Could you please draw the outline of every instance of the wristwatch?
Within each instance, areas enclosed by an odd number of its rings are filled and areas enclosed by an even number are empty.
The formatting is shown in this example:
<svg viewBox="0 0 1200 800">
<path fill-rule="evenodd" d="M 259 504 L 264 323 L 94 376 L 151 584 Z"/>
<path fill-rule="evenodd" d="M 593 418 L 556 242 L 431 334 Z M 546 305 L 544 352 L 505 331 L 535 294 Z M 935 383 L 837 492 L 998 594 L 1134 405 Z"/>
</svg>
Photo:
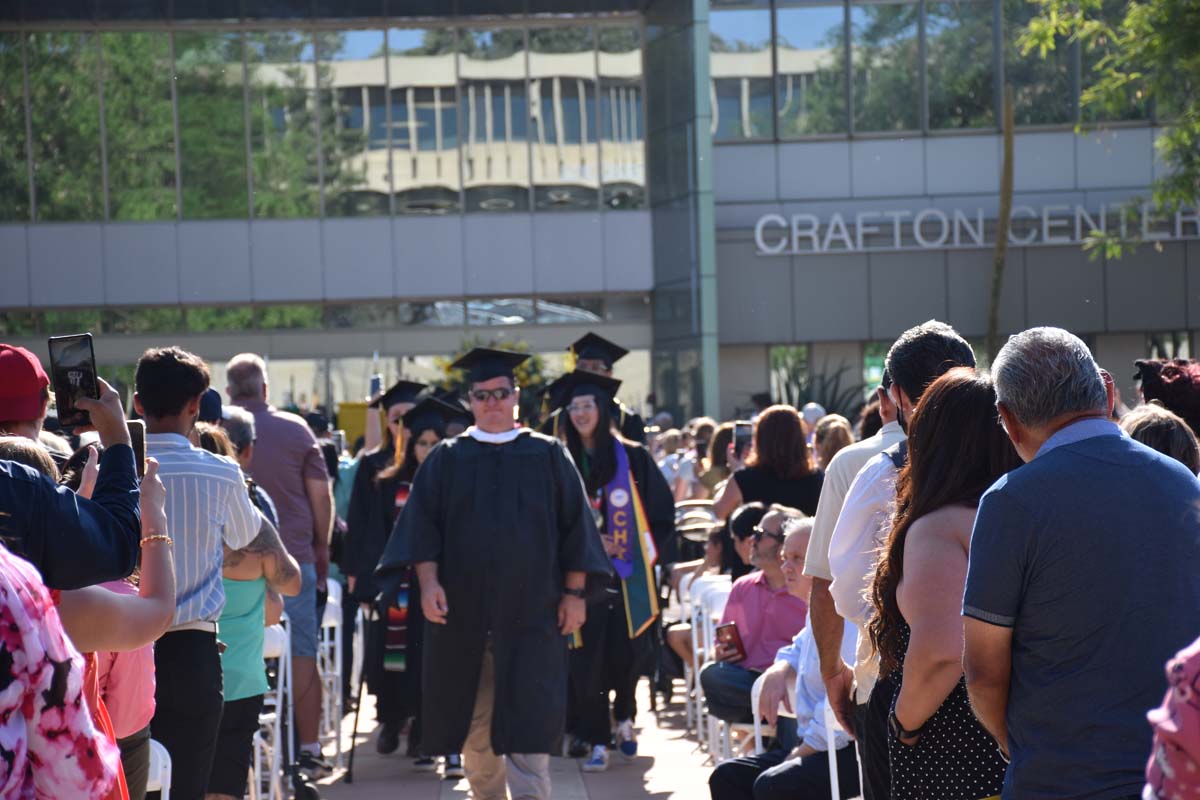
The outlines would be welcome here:
<svg viewBox="0 0 1200 800">
<path fill-rule="evenodd" d="M 568 587 L 563 589 L 563 594 L 575 597 L 581 599 L 585 599 L 586 593 L 583 588 L 572 588 Z"/>
<path fill-rule="evenodd" d="M 888 719 L 888 724 L 889 730 L 892 736 L 899 740 L 918 738 L 924 728 L 924 724 L 913 730 L 908 730 L 904 729 L 899 721 L 894 706 L 890 712 Z"/>
</svg>

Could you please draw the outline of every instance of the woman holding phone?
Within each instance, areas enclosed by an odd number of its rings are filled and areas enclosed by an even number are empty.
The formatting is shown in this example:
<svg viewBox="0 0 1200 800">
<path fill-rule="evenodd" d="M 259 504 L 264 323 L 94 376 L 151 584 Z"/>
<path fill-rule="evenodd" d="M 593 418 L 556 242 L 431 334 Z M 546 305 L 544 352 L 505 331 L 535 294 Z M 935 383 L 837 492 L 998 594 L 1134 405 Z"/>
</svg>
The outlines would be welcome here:
<svg viewBox="0 0 1200 800">
<path fill-rule="evenodd" d="M 597 601 L 589 603 L 586 620 L 571 653 L 572 708 L 576 723 L 574 732 L 591 750 L 582 770 L 594 773 L 608 768 L 607 746 L 612 734 L 610 718 L 617 720 L 616 739 L 619 752 L 630 759 L 638 753 L 633 724 L 636 712 L 635 689 L 644 664 L 654 659 L 653 628 L 658 618 L 657 591 L 653 576 L 653 548 L 660 564 L 674 561 L 674 503 L 670 487 L 645 448 L 623 438 L 615 429 L 610 409 L 620 382 L 601 375 L 577 371 L 563 376 L 550 387 L 552 402 L 566 420 L 559 431 L 581 475 L 614 570 Z M 617 687 L 612 705 L 609 699 L 609 686 Z"/>
<path fill-rule="evenodd" d="M 797 410 L 790 405 L 775 405 L 764 410 L 753 424 L 753 446 L 745 461 L 745 466 L 736 470 L 714 499 L 714 511 L 723 521 L 737 508 L 746 502 L 761 502 L 768 506 L 776 504 L 798 509 L 811 517 L 815 514 L 824 476 L 816 467 Z M 735 448 L 739 432 L 735 429 Z"/>
</svg>

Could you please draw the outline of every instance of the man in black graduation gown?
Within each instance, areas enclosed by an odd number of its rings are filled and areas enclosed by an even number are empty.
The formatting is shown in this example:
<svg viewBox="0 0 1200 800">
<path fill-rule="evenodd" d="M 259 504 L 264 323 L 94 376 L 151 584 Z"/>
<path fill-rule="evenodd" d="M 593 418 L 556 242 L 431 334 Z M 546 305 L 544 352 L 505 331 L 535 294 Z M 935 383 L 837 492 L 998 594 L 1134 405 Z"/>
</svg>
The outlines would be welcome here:
<svg viewBox="0 0 1200 800">
<path fill-rule="evenodd" d="M 612 378 L 614 363 L 628 354 L 628 350 L 596 334 L 589 332 L 567 348 L 576 358 L 576 370 L 592 373 Z M 640 444 L 646 444 L 645 422 L 642 418 L 615 398 L 612 399 L 612 418 L 625 439 Z M 560 410 L 554 410 L 541 424 L 538 430 L 552 436 L 557 436 Z"/>
<path fill-rule="evenodd" d="M 549 755 L 563 731 L 567 690 L 567 636 L 582 626 L 586 613 L 584 588 L 588 574 L 607 576 L 611 570 L 576 468 L 559 441 L 515 426 L 513 421 L 519 395 L 512 370 L 528 356 L 478 347 L 453 365 L 468 370 L 470 402 L 477 424 L 458 437 L 440 442 L 417 472 L 410 498 L 400 515 L 377 572 L 377 582 L 385 593 L 402 577 L 404 564 L 414 564 L 420 584 L 422 608 L 426 618 L 423 670 L 423 748 L 430 754 L 462 753 L 466 774 L 476 800 L 505 800 L 509 789 L 513 798 L 547 800 L 550 796 Z"/>
</svg>

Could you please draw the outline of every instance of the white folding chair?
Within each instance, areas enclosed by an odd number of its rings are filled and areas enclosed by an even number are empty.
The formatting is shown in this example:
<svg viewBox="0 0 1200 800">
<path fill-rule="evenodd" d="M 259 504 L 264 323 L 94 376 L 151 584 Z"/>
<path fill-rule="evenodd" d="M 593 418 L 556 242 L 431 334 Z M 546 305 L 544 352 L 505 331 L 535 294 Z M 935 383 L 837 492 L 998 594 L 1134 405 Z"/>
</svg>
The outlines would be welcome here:
<svg viewBox="0 0 1200 800">
<path fill-rule="evenodd" d="M 149 772 L 146 787 L 147 792 L 159 791 L 161 800 L 169 800 L 172 777 L 172 764 L 170 756 L 165 746 L 156 740 L 151 739 L 149 745 L 150 756 L 149 763 Z"/>
<path fill-rule="evenodd" d="M 335 580 L 327 579 L 327 599 L 319 633 L 318 666 L 322 687 L 322 712 L 320 740 L 323 745 L 332 742 L 335 746 L 335 767 L 342 768 L 343 751 L 340 733 L 344 709 L 342 686 L 343 672 L 342 667 L 344 651 L 343 638 L 342 585 Z"/>
<path fill-rule="evenodd" d="M 352 643 L 352 658 L 350 683 L 350 693 L 352 697 L 359 697 L 359 692 L 358 686 L 361 679 L 363 663 L 365 655 L 365 634 L 366 618 L 364 610 L 360 604 L 357 610 L 355 618 L 355 628 Z"/>
<path fill-rule="evenodd" d="M 264 696 L 263 708 L 259 717 L 259 728 L 253 736 L 250 793 L 252 800 L 265 797 L 271 800 L 284 800 L 287 796 L 282 785 L 282 774 L 286 765 L 291 765 L 291 752 L 290 735 L 286 736 L 283 722 L 286 714 L 288 732 L 294 731 L 292 715 L 293 707 L 290 634 L 284 623 L 266 627 L 264 634 L 264 662 L 273 661 L 277 664 L 277 683 Z"/>
<path fill-rule="evenodd" d="M 691 629 L 691 670 L 688 688 L 689 720 L 694 722 L 697 738 L 703 747 L 708 743 L 705 734 L 705 715 L 703 692 L 699 679 L 702 658 L 706 655 L 711 639 L 706 638 L 705 611 L 705 596 L 716 587 L 732 585 L 729 576 L 702 576 L 694 580 L 689 587 L 688 605 L 686 609 Z"/>
<path fill-rule="evenodd" d="M 765 726 L 758 710 L 765 676 L 765 672 L 755 680 L 751 692 L 751 708 L 753 716 L 753 730 L 756 755 L 764 753 L 763 740 L 764 733 L 768 735 L 774 735 L 774 726 Z"/>
<path fill-rule="evenodd" d="M 830 776 L 830 792 L 831 800 L 840 800 L 840 788 L 837 765 L 837 752 L 835 734 L 844 730 L 838 721 L 827 699 L 821 702 L 823 711 Z M 859 778 L 860 788 L 863 784 L 861 757 L 856 747 L 855 751 Z"/>
<path fill-rule="evenodd" d="M 716 583 L 706 588 L 701 598 L 700 628 L 701 632 L 702 652 L 707 652 L 715 638 L 715 630 L 722 615 L 731 590 L 731 583 Z M 707 721 L 707 749 L 717 763 L 722 759 L 722 755 L 728 756 L 730 745 L 724 723 L 704 710 L 702 704 L 701 709 Z M 697 684 L 700 689 L 698 693 L 703 705 L 703 692 L 697 671 Z"/>
</svg>

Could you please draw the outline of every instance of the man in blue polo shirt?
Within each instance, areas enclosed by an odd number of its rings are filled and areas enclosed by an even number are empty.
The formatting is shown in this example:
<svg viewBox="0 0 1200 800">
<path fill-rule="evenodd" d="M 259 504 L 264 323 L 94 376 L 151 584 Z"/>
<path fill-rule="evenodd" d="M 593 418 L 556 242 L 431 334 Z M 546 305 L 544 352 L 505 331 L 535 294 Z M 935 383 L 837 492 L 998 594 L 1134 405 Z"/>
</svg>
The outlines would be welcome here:
<svg viewBox="0 0 1200 800">
<path fill-rule="evenodd" d="M 1195 637 L 1200 611 L 1200 483 L 1183 465 L 1124 436 L 1111 418 L 1114 396 L 1112 378 L 1098 368 L 1084 343 L 1063 329 L 1035 328 L 1011 337 L 993 364 L 999 415 L 1025 465 L 1000 479 L 981 499 L 972 537 L 964 601 L 966 681 L 977 716 L 1012 757 L 1002 795 L 1004 799 L 1069 798 L 1139 798 L 1152 739 L 1144 714 L 1159 702 L 1165 690 L 1163 663 Z"/>
</svg>

